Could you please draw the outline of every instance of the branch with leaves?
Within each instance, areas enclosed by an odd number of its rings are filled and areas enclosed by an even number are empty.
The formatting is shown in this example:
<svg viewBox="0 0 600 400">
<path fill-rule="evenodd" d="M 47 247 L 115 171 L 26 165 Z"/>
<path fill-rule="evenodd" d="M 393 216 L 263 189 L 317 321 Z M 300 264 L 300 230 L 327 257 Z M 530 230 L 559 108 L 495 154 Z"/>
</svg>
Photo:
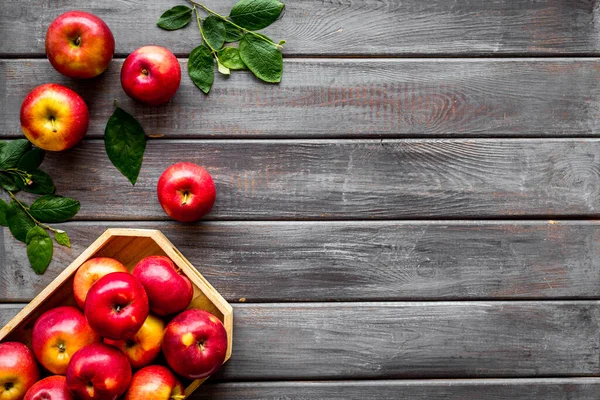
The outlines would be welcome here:
<svg viewBox="0 0 600 400">
<path fill-rule="evenodd" d="M 282 49 L 285 41 L 275 42 L 266 36 L 255 31 L 266 28 L 278 19 L 285 5 L 277 0 L 241 0 L 235 4 L 228 16 L 222 15 L 195 1 L 187 0 L 192 8 L 182 5 L 176 6 L 166 11 L 160 17 L 156 25 L 166 30 L 175 30 L 183 28 L 195 17 L 203 43 L 191 51 L 188 63 L 188 74 L 196 86 L 208 95 L 214 81 L 214 64 L 216 63 L 218 72 L 229 76 L 231 70 L 249 69 L 254 75 L 265 82 L 276 83 L 281 81 L 283 66 Z M 239 42 L 238 47 L 224 47 L 225 43 L 234 43 Z M 201 17 L 200 10 L 208 14 L 205 18 Z"/>
<path fill-rule="evenodd" d="M 30 141 L 23 139 L 19 139 L 8 142 L 4 141 L 0 142 L 0 185 L 10 198 L 9 204 L 0 198 L 0 225 L 8 227 L 14 238 L 27 244 L 27 256 L 33 269 L 37 274 L 43 274 L 52 260 L 53 252 L 53 242 L 48 232 L 52 233 L 56 242 L 61 245 L 70 247 L 70 239 L 65 231 L 51 227 L 46 223 L 58 223 L 67 221 L 76 215 L 80 208 L 80 202 L 74 199 L 55 195 L 55 187 L 51 177 L 39 168 L 44 158 L 44 151 L 38 148 L 32 148 Z M 15 194 L 20 191 L 41 195 L 30 206 L 18 198 Z"/>
</svg>

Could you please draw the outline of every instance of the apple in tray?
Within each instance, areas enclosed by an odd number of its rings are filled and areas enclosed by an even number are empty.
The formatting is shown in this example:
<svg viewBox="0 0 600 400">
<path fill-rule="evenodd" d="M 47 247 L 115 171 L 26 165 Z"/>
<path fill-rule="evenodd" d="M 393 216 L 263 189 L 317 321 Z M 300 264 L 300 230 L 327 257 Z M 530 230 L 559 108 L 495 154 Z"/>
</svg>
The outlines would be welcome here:
<svg viewBox="0 0 600 400">
<path fill-rule="evenodd" d="M 18 342 L 5 342 L 0 344 L 0 399 L 5 400 L 21 400 L 29 389 L 39 380 L 39 371 L 33 354 L 27 346 Z"/>
<path fill-rule="evenodd" d="M 34 384 L 26 393 L 24 400 L 74 400 L 73 396 L 68 389 L 65 376 L 59 375 L 54 375 L 43 379 Z"/>
</svg>

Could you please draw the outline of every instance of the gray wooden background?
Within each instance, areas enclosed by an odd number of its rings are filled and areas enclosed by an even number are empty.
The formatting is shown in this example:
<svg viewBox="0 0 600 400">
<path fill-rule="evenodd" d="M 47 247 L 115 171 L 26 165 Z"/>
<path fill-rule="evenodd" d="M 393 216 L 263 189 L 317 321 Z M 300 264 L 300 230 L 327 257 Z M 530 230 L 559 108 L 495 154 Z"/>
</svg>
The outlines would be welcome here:
<svg viewBox="0 0 600 400">
<path fill-rule="evenodd" d="M 55 178 L 59 193 L 79 198 L 83 205 L 77 220 L 63 225 L 72 237 L 73 249 L 58 248 L 47 274 L 37 277 L 28 266 L 24 246 L 0 229 L 0 325 L 8 321 L 107 227 L 160 228 L 235 307 L 234 355 L 225 367 L 193 396 L 197 399 L 600 399 L 600 60 L 600 2 L 596 0 L 289 0 L 283 18 L 265 31 L 275 39 L 287 39 L 283 82 L 278 85 L 263 84 L 244 71 L 218 78 L 207 98 L 184 75 L 178 95 L 165 106 L 145 107 L 128 100 L 117 79 L 124 56 L 140 45 L 165 45 L 178 55 L 185 72 L 188 52 L 199 43 L 199 34 L 193 27 L 168 34 L 154 26 L 159 15 L 179 0 L 4 0 L 0 5 L 0 137 L 21 137 L 18 114 L 22 99 L 36 84 L 58 82 L 79 91 L 89 104 L 92 119 L 87 139 L 72 151 L 49 155 L 43 165 Z M 46 27 L 58 14 L 71 9 L 83 9 L 104 18 L 116 37 L 117 56 L 107 72 L 97 79 L 77 82 L 58 75 L 43 56 Z M 203 164 L 215 177 L 218 193 L 216 206 L 203 223 L 184 225 L 167 220 L 154 195 L 158 175 L 173 162 L 184 160 Z M 138 183 L 134 188 L 109 164 L 101 138 L 114 99 L 138 118 L 151 138 Z M 207 6 L 225 13 L 236 0 L 206 0 Z"/>
</svg>

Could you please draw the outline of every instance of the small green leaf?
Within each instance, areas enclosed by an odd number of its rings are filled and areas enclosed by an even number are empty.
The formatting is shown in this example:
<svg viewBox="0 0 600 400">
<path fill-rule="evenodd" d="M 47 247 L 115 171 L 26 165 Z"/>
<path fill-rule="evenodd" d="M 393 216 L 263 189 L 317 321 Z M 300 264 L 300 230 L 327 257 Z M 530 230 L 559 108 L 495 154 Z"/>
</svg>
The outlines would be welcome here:
<svg viewBox="0 0 600 400">
<path fill-rule="evenodd" d="M 31 266 L 36 274 L 43 274 L 51 262 L 53 253 L 53 244 L 52 240 L 46 231 L 42 228 L 38 226 L 35 226 L 29 230 L 26 236 L 27 253 Z"/>
<path fill-rule="evenodd" d="M 36 219 L 43 222 L 54 223 L 64 222 L 70 219 L 76 215 L 80 208 L 80 203 L 75 199 L 53 195 L 45 195 L 35 200 L 30 207 L 30 214 Z"/>
<path fill-rule="evenodd" d="M 232 47 L 227 47 L 222 49 L 218 53 L 218 58 L 221 63 L 226 67 L 233 70 L 237 70 L 248 69 L 244 63 L 240 57 L 238 48 Z"/>
<path fill-rule="evenodd" d="M 219 72 L 224 75 L 230 75 L 230 69 L 225 66 L 221 63 L 219 59 L 217 59 L 217 67 Z"/>
<path fill-rule="evenodd" d="M 8 205 L 4 200 L 0 199 L 0 225 L 3 226 L 7 227 L 8 226 L 7 217 Z"/>
<path fill-rule="evenodd" d="M 121 108 L 117 107 L 107 123 L 104 138 L 106 151 L 109 158 L 113 165 L 134 185 L 138 178 L 142 163 L 146 145 L 146 138 L 145 133 L 141 125 L 135 118 Z"/>
<path fill-rule="evenodd" d="M 55 232 L 54 238 L 59 245 L 65 246 L 70 248 L 71 246 L 70 239 L 67 233 L 59 230 L 60 231 Z"/>
<path fill-rule="evenodd" d="M 186 6 L 178 5 L 164 12 L 160 17 L 156 25 L 161 28 L 167 30 L 175 30 L 180 29 L 184 27 L 190 22 L 192 15 L 192 9 Z"/>
<path fill-rule="evenodd" d="M 243 35 L 243 32 L 239 29 L 230 23 L 225 22 L 225 26 L 226 32 L 225 37 L 225 41 L 229 43 L 239 41 Z"/>
<path fill-rule="evenodd" d="M 28 140 L 24 139 L 17 139 L 6 143 L 0 151 L 0 169 L 6 169 L 13 168 L 17 167 L 19 161 L 24 154 L 28 152 L 31 148 L 31 144 Z"/>
<path fill-rule="evenodd" d="M 209 46 L 216 51 L 220 49 L 223 45 L 225 41 L 226 31 L 224 22 L 220 19 L 213 15 L 209 15 L 211 16 L 206 17 L 202 23 L 202 29 L 204 38 Z"/>
<path fill-rule="evenodd" d="M 7 221 L 9 229 L 14 237 L 18 240 L 22 242 L 26 242 L 26 238 L 28 231 L 36 225 L 35 223 L 19 205 L 13 200 L 9 205 L 6 214 Z"/>
<path fill-rule="evenodd" d="M 283 60 L 281 51 L 276 45 L 251 34 L 247 34 L 240 40 L 239 47 L 239 53 L 242 60 L 251 71 L 260 79 L 266 82 L 276 83 L 281 81 L 283 69 Z"/>
<path fill-rule="evenodd" d="M 188 73 L 195 85 L 205 93 L 209 93 L 210 90 L 214 81 L 214 69 L 212 53 L 209 48 L 204 45 L 201 45 L 192 50 L 189 57 L 188 64 Z"/>
<path fill-rule="evenodd" d="M 20 180 L 19 184 L 22 190 L 29 193 L 40 194 L 40 195 L 49 194 L 53 194 L 55 191 L 55 187 L 51 177 L 46 173 L 40 169 L 36 169 L 30 172 L 32 184 L 26 185 Z"/>
<path fill-rule="evenodd" d="M 16 191 L 20 190 L 21 187 L 16 183 L 19 181 L 23 182 L 22 181 L 19 177 L 11 173 L 4 172 L 0 172 L 0 186 L 6 190 L 9 191 Z"/>
<path fill-rule="evenodd" d="M 238 25 L 249 30 L 257 30 L 265 28 L 277 20 L 284 7 L 284 4 L 276 0 L 241 0 L 234 5 L 230 13 L 231 20 Z"/>
<path fill-rule="evenodd" d="M 34 170 L 40 166 L 44 159 L 45 153 L 42 149 L 38 148 L 33 148 L 22 156 L 17 164 L 17 168 L 22 170 L 29 171 Z"/>
</svg>

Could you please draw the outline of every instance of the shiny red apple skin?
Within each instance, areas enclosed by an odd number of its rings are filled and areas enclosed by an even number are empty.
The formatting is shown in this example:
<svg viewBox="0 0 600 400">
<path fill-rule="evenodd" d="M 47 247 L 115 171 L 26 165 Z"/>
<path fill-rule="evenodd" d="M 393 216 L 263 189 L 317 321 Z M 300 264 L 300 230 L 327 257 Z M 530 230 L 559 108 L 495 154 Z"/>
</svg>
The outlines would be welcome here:
<svg viewBox="0 0 600 400">
<path fill-rule="evenodd" d="M 132 337 L 141 328 L 149 313 L 149 307 L 148 298 L 142 285 L 138 279 L 127 273 L 121 272 L 113 272 L 99 279 L 89 290 L 85 303 L 85 315 L 90 326 L 103 337 L 115 340 L 122 340 Z"/>
<path fill-rule="evenodd" d="M 194 379 L 201 379 L 209 376 L 219 369 L 225 359 L 227 348 L 227 333 L 222 323 L 216 316 L 203 310 L 195 309 L 189 309 L 177 315 L 167 326 L 163 340 L 162 349 L 168 364 L 174 371 L 185 378 Z"/>
<path fill-rule="evenodd" d="M 34 385 L 39 378 L 39 370 L 34 356 L 30 349 L 24 344 L 17 342 L 5 342 L 0 344 L 0 399 L 5 400 L 22 400 L 30 387 Z"/>
<path fill-rule="evenodd" d="M 43 379 L 34 384 L 26 393 L 24 400 L 74 400 L 73 396 L 68 390 L 65 376 L 55 375 Z"/>
<path fill-rule="evenodd" d="M 33 89 L 25 98 L 20 109 L 20 120 L 22 130 L 27 139 L 36 146 L 49 151 L 61 151 L 71 148 L 81 141 L 88 129 L 89 121 L 89 115 L 88 108 L 84 100 L 76 92 L 62 85 L 49 83 L 41 85 Z"/>
<path fill-rule="evenodd" d="M 160 353 L 162 341 L 164 334 L 165 324 L 161 319 L 151 314 L 149 314 L 141 328 L 135 335 L 128 339 L 115 341 L 110 339 L 104 339 L 104 343 L 117 348 L 123 352 L 134 369 L 139 369 L 152 363 Z"/>
<path fill-rule="evenodd" d="M 184 393 L 184 387 L 177 379 L 173 373 L 167 367 L 156 365 L 152 365 L 141 369 L 134 374 L 128 390 L 123 399 L 124 400 L 180 400 Z"/>
<path fill-rule="evenodd" d="M 121 71 L 121 84 L 126 94 L 133 99 L 146 104 L 155 106 L 168 102 L 176 93 L 180 85 L 181 77 L 181 67 L 175 55 L 169 50 L 163 47 L 157 46 L 146 46 L 137 49 L 128 56 L 124 62 Z"/>
<path fill-rule="evenodd" d="M 180 312 L 188 307 L 193 297 L 193 287 L 188 277 L 183 274 L 175 265 L 172 260 L 164 256 L 149 256 L 139 261 L 132 271 L 132 275 L 136 277 L 142 284 L 148 296 L 151 311 L 157 315 L 164 316 Z"/>
<path fill-rule="evenodd" d="M 131 367 L 126 357 L 116 348 L 100 343 L 96 343 L 84 347 L 74 354 L 67 370 L 66 379 L 69 390 L 78 400 L 116 400 L 128 389 L 132 376 Z"/>
<path fill-rule="evenodd" d="M 78 268 L 74 277 L 73 284 L 73 291 L 76 303 L 82 309 L 84 309 L 85 301 L 88 292 L 91 287 L 97 280 L 106 275 L 113 272 L 128 272 L 127 268 L 121 263 L 113 258 L 103 257 L 96 257 L 87 261 Z"/>
<path fill-rule="evenodd" d="M 69 11 L 57 17 L 50 25 L 47 32 L 45 45 L 47 57 L 54 68 L 60 73 L 69 77 L 78 79 L 91 78 L 99 75 L 107 69 L 113 57 L 115 49 L 115 42 L 112 32 L 104 21 L 95 15 L 81 11 Z"/>
<path fill-rule="evenodd" d="M 73 354 L 86 345 L 100 342 L 101 338 L 89 325 L 84 315 L 78 308 L 71 306 L 62 306 L 48 310 L 37 319 L 34 325 L 32 333 L 32 349 L 37 359 L 44 368 L 54 374 L 62 375 L 66 373 L 68 363 Z"/>
<path fill-rule="evenodd" d="M 159 201 L 164 211 L 172 218 L 181 222 L 193 222 L 198 220 L 210 211 L 216 199 L 216 189 L 212 178 L 206 169 L 195 164 L 187 162 L 182 162 L 171 165 L 163 172 L 159 179 L 157 187 L 157 193 Z"/>
</svg>

